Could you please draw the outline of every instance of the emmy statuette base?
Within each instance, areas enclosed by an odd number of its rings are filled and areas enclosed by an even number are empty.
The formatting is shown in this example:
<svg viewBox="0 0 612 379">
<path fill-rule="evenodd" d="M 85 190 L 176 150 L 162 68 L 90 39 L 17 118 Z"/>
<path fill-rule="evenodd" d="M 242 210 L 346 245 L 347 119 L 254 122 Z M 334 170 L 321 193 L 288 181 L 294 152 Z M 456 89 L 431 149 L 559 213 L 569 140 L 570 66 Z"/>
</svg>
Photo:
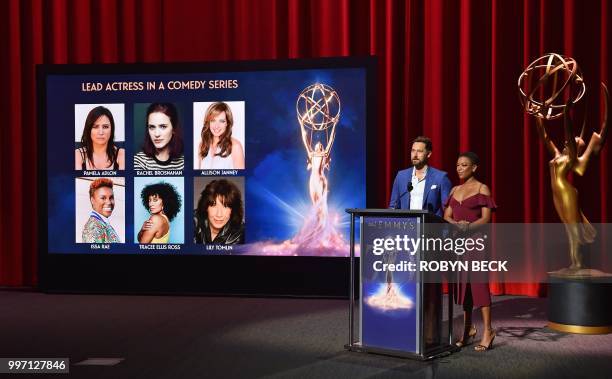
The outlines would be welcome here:
<svg viewBox="0 0 612 379">
<path fill-rule="evenodd" d="M 608 279 L 594 277 L 588 278 L 565 278 L 554 275 L 549 275 L 548 302 L 548 328 L 566 333 L 587 334 L 606 334 L 612 332 L 612 304 L 609 300 L 612 295 L 612 284 Z"/>
</svg>

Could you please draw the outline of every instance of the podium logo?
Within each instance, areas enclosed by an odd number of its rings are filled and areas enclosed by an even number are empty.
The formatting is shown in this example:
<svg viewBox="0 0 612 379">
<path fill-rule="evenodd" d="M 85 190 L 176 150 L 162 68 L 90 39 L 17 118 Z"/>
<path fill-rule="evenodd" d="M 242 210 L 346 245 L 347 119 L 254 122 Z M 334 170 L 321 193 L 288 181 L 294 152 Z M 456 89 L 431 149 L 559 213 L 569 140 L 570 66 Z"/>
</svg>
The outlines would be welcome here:
<svg viewBox="0 0 612 379">
<path fill-rule="evenodd" d="M 370 228 L 381 229 L 387 229 L 408 230 L 416 230 L 416 225 L 414 221 L 402 221 L 398 220 L 396 221 L 368 221 L 366 225 Z"/>
</svg>

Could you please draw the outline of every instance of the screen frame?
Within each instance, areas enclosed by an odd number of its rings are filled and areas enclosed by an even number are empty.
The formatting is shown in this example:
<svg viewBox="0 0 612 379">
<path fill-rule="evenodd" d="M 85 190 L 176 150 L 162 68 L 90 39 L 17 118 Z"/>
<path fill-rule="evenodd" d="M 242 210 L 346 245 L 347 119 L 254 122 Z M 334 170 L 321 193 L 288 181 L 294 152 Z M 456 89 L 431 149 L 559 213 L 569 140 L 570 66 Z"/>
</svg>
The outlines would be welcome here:
<svg viewBox="0 0 612 379">
<path fill-rule="evenodd" d="M 47 184 L 46 82 L 48 75 L 127 74 L 201 73 L 351 68 L 360 68 L 366 71 L 366 185 L 376 169 L 376 162 L 367 158 L 381 156 L 377 153 L 379 136 L 375 133 L 376 107 L 376 57 L 354 57 L 256 61 L 160 63 L 98 64 L 37 64 L 38 166 L 38 287 L 41 291 L 51 293 L 177 294 L 280 296 L 349 298 L 349 257 L 280 256 L 185 255 L 95 254 L 49 254 L 48 249 L 48 219 Z M 378 186 L 373 189 L 366 187 L 366 207 L 373 207 L 379 194 L 375 192 Z"/>
</svg>

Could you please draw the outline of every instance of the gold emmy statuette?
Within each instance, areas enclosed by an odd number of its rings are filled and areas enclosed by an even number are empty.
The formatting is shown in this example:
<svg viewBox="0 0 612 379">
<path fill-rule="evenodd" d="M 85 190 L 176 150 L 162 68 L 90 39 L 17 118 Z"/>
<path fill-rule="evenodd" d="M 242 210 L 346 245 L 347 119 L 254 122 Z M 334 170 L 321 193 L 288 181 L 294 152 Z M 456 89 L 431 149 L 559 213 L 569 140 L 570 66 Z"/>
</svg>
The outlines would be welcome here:
<svg viewBox="0 0 612 379">
<path fill-rule="evenodd" d="M 573 58 L 551 53 L 534 60 L 517 79 L 520 97 L 525 112 L 535 117 L 539 137 L 552 157 L 549 164 L 554 206 L 564 226 L 569 244 L 569 252 L 571 263 L 569 267 L 550 273 L 553 276 L 569 278 L 585 278 L 610 275 L 597 270 L 584 267 L 584 261 L 579 247 L 594 242 L 597 233 L 579 207 L 577 190 L 567 178 L 573 172 L 581 177 L 584 173 L 592 156 L 598 154 L 605 144 L 607 133 L 608 90 L 604 83 L 600 83 L 604 94 L 604 118 L 599 132 L 593 132 L 588 143 L 584 142 L 585 121 L 578 136 L 574 132 L 571 111 L 572 107 L 584 97 L 586 88 L 581 71 Z M 564 141 L 562 145 L 555 145 L 546 129 L 546 122 L 563 117 L 564 133 Z"/>
</svg>

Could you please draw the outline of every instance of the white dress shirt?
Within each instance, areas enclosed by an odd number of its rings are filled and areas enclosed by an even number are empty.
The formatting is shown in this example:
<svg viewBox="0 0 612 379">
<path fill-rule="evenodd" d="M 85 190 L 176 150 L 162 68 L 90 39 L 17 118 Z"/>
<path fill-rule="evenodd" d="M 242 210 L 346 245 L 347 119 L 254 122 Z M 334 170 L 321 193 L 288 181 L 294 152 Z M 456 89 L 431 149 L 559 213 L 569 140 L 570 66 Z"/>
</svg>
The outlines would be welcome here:
<svg viewBox="0 0 612 379">
<path fill-rule="evenodd" d="M 423 204 L 423 198 L 425 187 L 425 181 L 427 172 L 427 168 L 425 168 L 422 179 L 418 179 L 416 175 L 416 168 L 413 168 L 411 180 L 413 189 L 410 193 L 410 210 L 422 210 Z"/>
</svg>

